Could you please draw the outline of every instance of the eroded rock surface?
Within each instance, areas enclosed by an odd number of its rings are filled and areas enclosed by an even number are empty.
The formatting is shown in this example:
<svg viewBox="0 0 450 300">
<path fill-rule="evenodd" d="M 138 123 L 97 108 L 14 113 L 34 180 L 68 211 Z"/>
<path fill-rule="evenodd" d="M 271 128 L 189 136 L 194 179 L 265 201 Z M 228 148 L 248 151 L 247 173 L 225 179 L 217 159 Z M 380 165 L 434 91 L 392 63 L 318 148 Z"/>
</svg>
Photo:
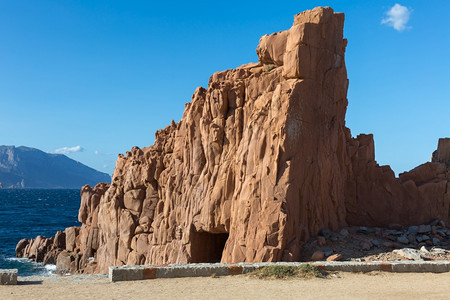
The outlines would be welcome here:
<svg viewBox="0 0 450 300">
<path fill-rule="evenodd" d="M 449 222 L 449 170 L 438 151 L 438 158 L 396 178 L 390 167 L 378 165 L 375 161 L 373 135 L 361 135 L 354 139 L 345 124 L 348 82 L 344 56 L 347 42 L 343 37 L 344 15 L 329 8 L 316 8 L 294 16 L 294 24 L 289 30 L 263 36 L 257 48 L 259 62 L 212 74 L 207 90 L 200 87 L 195 90 L 191 103 L 187 103 L 181 121 L 156 132 L 155 144 L 145 149 L 134 148 L 118 158 L 111 185 L 85 186 L 82 190 L 82 201 L 79 218 L 83 225 L 80 229 L 70 228 L 65 230 L 65 244 L 57 258 L 61 267 L 84 272 L 106 272 L 109 265 L 186 263 L 193 262 L 221 262 L 295 261 L 300 258 L 302 244 L 323 229 L 336 230 L 348 225 L 384 226 L 393 223 L 405 225 L 424 223 L 435 217 Z M 42 242 L 20 241 L 16 255 L 38 254 Z"/>
<path fill-rule="evenodd" d="M 440 138 L 438 144 L 438 148 L 432 155 L 432 162 L 441 163 L 445 163 L 449 168 L 450 164 L 450 138 Z"/>
</svg>

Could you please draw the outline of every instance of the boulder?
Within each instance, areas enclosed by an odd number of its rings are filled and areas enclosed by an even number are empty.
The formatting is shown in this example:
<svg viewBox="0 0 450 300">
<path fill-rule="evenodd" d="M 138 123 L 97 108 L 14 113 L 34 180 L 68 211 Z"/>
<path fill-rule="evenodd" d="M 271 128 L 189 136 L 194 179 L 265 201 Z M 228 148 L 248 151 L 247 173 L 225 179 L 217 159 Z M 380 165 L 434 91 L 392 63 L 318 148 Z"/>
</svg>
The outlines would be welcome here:
<svg viewBox="0 0 450 300">
<path fill-rule="evenodd" d="M 320 261 L 324 260 L 325 256 L 325 253 L 323 251 L 317 250 L 319 251 L 316 251 L 312 254 L 311 259 L 313 261 Z"/>
<path fill-rule="evenodd" d="M 73 255 L 67 250 L 63 250 L 57 257 L 56 264 L 56 270 L 61 273 L 67 273 L 71 272 L 74 268 L 74 263 L 75 259 Z"/>
<path fill-rule="evenodd" d="M 77 246 L 77 242 L 76 240 L 79 234 L 80 230 L 80 228 L 78 227 L 70 227 L 65 229 L 65 236 L 66 244 L 65 242 L 66 250 L 70 251 L 74 251 Z"/>
<path fill-rule="evenodd" d="M 399 255 L 407 259 L 417 261 L 422 261 L 423 259 L 421 255 L 418 250 L 413 249 L 409 248 L 402 248 L 404 249 L 395 250 L 392 252 Z"/>
<path fill-rule="evenodd" d="M 329 257 L 327 257 L 326 261 L 340 261 L 342 259 L 342 255 L 340 254 L 334 254 L 330 255 Z"/>
<path fill-rule="evenodd" d="M 65 249 L 66 247 L 66 236 L 64 231 L 58 231 L 55 235 L 53 245 L 54 248 Z"/>
<path fill-rule="evenodd" d="M 23 257 L 24 255 L 24 251 L 27 245 L 29 245 L 29 240 L 25 238 L 26 239 L 21 239 L 16 246 L 15 250 L 16 256 L 17 257 Z"/>
</svg>

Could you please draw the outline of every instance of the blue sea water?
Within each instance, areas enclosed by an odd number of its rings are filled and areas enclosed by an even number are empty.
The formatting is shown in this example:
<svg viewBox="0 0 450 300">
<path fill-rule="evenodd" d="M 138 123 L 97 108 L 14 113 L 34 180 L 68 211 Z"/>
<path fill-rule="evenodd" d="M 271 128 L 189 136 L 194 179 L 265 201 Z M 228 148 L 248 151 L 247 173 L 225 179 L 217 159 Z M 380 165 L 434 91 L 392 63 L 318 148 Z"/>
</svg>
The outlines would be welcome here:
<svg viewBox="0 0 450 300">
<path fill-rule="evenodd" d="M 15 245 L 23 238 L 33 239 L 38 235 L 49 237 L 54 236 L 58 230 L 63 230 L 67 227 L 80 225 L 77 219 L 78 211 L 80 204 L 80 189 L 66 189 L 52 190 L 44 189 L 0 189 L 0 269 L 15 268 L 19 269 L 19 276 L 40 275 L 50 275 L 55 266 L 38 264 L 25 259 L 19 259 L 15 258 Z"/>
</svg>

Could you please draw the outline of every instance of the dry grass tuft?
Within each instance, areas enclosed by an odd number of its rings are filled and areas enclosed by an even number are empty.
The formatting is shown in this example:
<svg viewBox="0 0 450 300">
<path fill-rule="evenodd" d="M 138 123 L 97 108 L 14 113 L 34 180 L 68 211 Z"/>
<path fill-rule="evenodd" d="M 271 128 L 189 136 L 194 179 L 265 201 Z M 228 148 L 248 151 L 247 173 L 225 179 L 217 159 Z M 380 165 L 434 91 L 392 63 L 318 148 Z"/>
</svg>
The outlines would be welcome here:
<svg viewBox="0 0 450 300">
<path fill-rule="evenodd" d="M 251 273 L 250 272 L 250 276 L 259 278 L 260 279 L 276 279 L 299 278 L 326 278 L 328 274 L 317 267 L 313 265 L 309 264 L 305 264 L 297 267 L 291 266 L 276 265 L 264 267 L 258 269 Z"/>
</svg>

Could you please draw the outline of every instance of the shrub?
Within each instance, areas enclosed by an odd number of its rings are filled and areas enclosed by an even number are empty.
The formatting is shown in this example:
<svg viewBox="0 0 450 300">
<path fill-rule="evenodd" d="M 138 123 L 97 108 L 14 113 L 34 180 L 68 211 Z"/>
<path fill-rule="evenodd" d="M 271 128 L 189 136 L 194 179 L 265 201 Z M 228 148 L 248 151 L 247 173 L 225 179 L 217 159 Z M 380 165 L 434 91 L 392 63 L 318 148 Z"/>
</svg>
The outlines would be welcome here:
<svg viewBox="0 0 450 300">
<path fill-rule="evenodd" d="M 291 278 L 295 277 L 308 278 L 315 277 L 322 278 L 326 277 L 326 273 L 325 273 L 315 266 L 310 264 L 304 264 L 297 267 L 293 266 L 273 265 L 260 268 L 251 273 L 250 275 L 262 279 L 271 278 L 280 279 Z"/>
</svg>

